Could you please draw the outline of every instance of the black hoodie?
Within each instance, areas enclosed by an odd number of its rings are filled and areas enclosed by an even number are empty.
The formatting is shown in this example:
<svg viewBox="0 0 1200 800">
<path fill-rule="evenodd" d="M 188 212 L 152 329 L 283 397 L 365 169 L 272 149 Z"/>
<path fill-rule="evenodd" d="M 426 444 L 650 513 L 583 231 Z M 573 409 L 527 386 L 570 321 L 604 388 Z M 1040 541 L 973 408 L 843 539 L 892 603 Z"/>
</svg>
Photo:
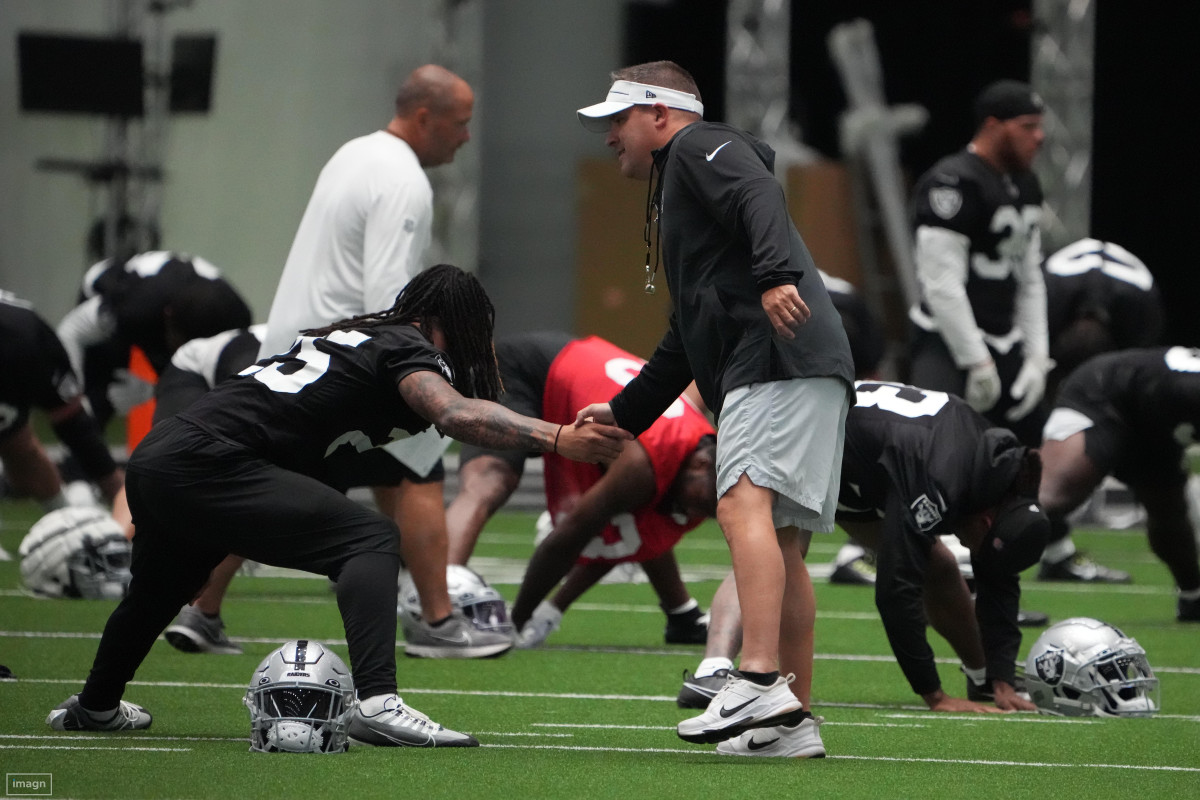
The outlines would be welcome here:
<svg viewBox="0 0 1200 800">
<path fill-rule="evenodd" d="M 718 416 L 727 392 L 740 386 L 783 379 L 826 376 L 842 379 L 851 393 L 854 373 L 852 358 L 844 329 L 809 253 L 788 214 L 783 191 L 773 174 L 774 154 L 769 146 L 743 131 L 720 123 L 696 122 L 681 130 L 653 157 L 659 180 L 653 183 L 663 271 L 673 300 L 669 328 L 642 373 L 611 401 L 618 424 L 636 434 L 643 432 L 694 378 L 705 404 Z M 760 300 L 767 288 L 793 283 L 813 314 L 790 341 L 775 335 Z"/>
</svg>

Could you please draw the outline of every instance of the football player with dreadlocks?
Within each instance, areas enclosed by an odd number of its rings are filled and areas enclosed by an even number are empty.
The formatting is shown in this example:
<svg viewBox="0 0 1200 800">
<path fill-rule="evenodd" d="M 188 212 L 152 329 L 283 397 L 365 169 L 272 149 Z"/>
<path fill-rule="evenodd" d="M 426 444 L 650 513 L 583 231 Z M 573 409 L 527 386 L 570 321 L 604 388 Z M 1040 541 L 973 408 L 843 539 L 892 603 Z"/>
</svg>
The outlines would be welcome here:
<svg viewBox="0 0 1200 800">
<path fill-rule="evenodd" d="M 84 689 L 53 710 L 46 721 L 53 729 L 105 731 L 148 728 L 152 718 L 144 708 L 121 700 L 125 687 L 177 610 L 197 593 L 216 565 L 231 553 L 265 563 L 327 575 L 335 581 L 359 703 L 348 732 L 352 741 L 377 746 L 476 746 L 474 737 L 446 729 L 406 705 L 396 692 L 396 588 L 400 565 L 395 522 L 345 497 L 328 462 L 343 447 L 362 451 L 432 426 L 460 441 L 496 448 L 556 452 L 572 459 L 610 463 L 631 437 L 617 428 L 596 424 L 558 425 L 514 413 L 494 402 L 501 386 L 491 341 L 495 310 L 477 279 L 453 266 L 438 265 L 412 279 L 391 308 L 304 332 L 291 352 L 259 361 L 151 431 L 131 457 L 127 472 L 127 493 L 136 526 L 129 593 L 109 618 Z"/>
</svg>

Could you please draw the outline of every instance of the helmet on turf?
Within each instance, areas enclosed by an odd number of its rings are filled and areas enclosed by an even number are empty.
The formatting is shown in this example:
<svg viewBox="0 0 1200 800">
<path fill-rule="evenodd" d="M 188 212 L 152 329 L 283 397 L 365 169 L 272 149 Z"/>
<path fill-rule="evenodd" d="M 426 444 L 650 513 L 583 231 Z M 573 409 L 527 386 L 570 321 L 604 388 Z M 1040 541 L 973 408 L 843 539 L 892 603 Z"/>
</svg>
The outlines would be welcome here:
<svg viewBox="0 0 1200 800">
<path fill-rule="evenodd" d="M 131 545 L 121 527 L 111 515 L 98 507 L 65 507 L 47 513 L 34 524 L 19 546 L 20 565 L 23 582 L 31 593 L 45 597 L 65 597 L 95 599 L 119 599 L 127 591 L 130 580 Z"/>
<path fill-rule="evenodd" d="M 1065 620 L 1050 627 L 1039 636 L 1027 656 L 1025 672 L 1026 687 L 1033 701 L 1043 713 L 1068 716 L 1149 716 L 1159 710 L 1157 681 L 1140 644 L 1115 627 L 1095 619 L 1077 617 Z"/>
<path fill-rule="evenodd" d="M 243 701 L 251 716 L 251 750 L 262 752 L 309 752 L 328 753 L 345 752 L 348 748 L 348 728 L 351 716 L 357 704 L 352 677 L 344 662 L 335 654 L 319 642 L 310 640 L 292 640 L 270 653 L 255 670 Z"/>
<path fill-rule="evenodd" d="M 450 564 L 447 568 L 447 586 L 452 605 L 459 610 L 480 630 L 509 634 L 513 633 L 514 627 L 509 619 L 503 597 L 478 574 L 466 566 Z M 419 619 L 421 614 L 420 598 L 411 575 L 405 571 L 399 581 L 398 614 L 403 622 Z"/>
</svg>

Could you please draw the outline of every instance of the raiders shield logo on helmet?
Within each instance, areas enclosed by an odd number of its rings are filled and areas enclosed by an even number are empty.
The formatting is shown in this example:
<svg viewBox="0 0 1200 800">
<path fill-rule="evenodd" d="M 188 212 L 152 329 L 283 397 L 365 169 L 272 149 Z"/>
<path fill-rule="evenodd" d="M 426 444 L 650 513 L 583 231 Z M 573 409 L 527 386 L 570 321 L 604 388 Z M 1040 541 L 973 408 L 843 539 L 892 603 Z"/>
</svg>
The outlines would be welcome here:
<svg viewBox="0 0 1200 800">
<path fill-rule="evenodd" d="M 1063 650 L 1051 650 L 1035 658 L 1035 668 L 1040 678 L 1046 683 L 1052 685 L 1056 684 L 1061 680 L 1063 673 Z"/>
<path fill-rule="evenodd" d="M 931 208 L 938 217 L 948 220 L 954 217 L 962 206 L 962 194 L 958 189 L 950 187 L 936 187 L 929 192 L 929 200 Z"/>
</svg>

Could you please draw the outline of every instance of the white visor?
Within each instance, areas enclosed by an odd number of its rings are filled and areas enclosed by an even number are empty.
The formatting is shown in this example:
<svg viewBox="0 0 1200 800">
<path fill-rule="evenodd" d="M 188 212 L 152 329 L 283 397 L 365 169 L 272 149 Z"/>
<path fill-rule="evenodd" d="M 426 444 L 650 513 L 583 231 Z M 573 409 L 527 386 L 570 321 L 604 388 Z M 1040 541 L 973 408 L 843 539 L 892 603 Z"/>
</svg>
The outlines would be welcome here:
<svg viewBox="0 0 1200 800">
<path fill-rule="evenodd" d="M 619 80 L 612 85 L 604 101 L 578 110 L 577 114 L 584 127 L 593 131 L 602 132 L 607 130 L 610 122 L 608 118 L 635 105 L 652 105 L 660 103 L 672 108 L 688 111 L 703 115 L 703 105 L 693 94 L 658 86 Z"/>
</svg>

